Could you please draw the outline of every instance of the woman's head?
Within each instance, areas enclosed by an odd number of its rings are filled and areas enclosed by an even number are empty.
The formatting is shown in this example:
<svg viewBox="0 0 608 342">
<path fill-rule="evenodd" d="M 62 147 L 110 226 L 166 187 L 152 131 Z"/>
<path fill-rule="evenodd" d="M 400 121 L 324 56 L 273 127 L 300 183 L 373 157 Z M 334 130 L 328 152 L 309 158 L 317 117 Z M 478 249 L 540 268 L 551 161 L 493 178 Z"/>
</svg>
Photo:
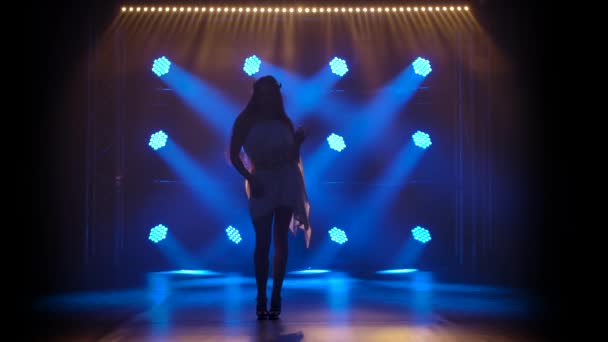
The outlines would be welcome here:
<svg viewBox="0 0 608 342">
<path fill-rule="evenodd" d="M 242 114 L 253 120 L 258 119 L 276 119 L 283 120 L 292 127 L 293 126 L 285 111 L 281 90 L 281 85 L 273 76 L 267 75 L 269 76 L 264 76 L 255 81 L 253 85 L 253 92 L 248 104 Z"/>
</svg>

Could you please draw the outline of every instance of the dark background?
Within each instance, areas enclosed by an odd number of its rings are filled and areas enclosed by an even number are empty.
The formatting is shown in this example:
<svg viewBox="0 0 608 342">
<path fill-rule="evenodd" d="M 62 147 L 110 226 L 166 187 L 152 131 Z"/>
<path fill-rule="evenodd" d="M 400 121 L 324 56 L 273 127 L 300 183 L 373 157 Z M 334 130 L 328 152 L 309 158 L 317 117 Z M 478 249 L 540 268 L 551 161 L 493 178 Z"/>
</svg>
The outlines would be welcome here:
<svg viewBox="0 0 608 342">
<path fill-rule="evenodd" d="M 85 127 L 82 103 L 67 111 L 59 101 L 74 84 L 66 79 L 66 73 L 83 60 L 90 40 L 112 21 L 116 7 L 123 4 L 110 1 L 67 2 L 37 5 L 31 28 L 31 38 L 26 45 L 31 49 L 29 54 L 36 69 L 32 91 L 39 100 L 32 101 L 35 107 L 32 115 L 33 131 L 31 150 L 32 178 L 31 182 L 33 219 L 31 230 L 26 234 L 31 244 L 29 267 L 25 273 L 32 278 L 27 282 L 28 296 L 79 288 L 83 285 L 79 276 L 82 267 L 79 257 L 82 253 L 77 231 L 84 220 L 82 194 L 84 185 Z M 526 285 L 535 290 L 544 297 L 550 309 L 556 306 L 558 283 L 555 282 L 558 268 L 557 247 L 558 234 L 551 186 L 559 174 L 554 165 L 551 128 L 546 124 L 547 115 L 545 68 L 544 60 L 549 44 L 546 32 L 550 17 L 546 9 L 521 1 L 477 1 L 470 4 L 477 11 L 479 21 L 494 38 L 495 43 L 515 62 L 527 110 L 514 114 L 529 127 L 525 131 L 527 144 L 515 144 L 503 149 L 505 162 L 516 163 L 523 172 L 520 176 L 528 184 L 530 196 L 536 199 L 525 223 L 533 234 L 530 243 L 535 252 L 527 259 L 529 281 Z M 506 141 L 521 141 L 521 131 L 512 131 L 513 137 L 505 136 Z M 513 246 L 514 256 L 520 253 L 517 246 Z M 200 4 L 220 3 L 213 1 L 207 1 Z M 287 1 L 273 1 L 279 3 L 291 4 Z"/>
</svg>

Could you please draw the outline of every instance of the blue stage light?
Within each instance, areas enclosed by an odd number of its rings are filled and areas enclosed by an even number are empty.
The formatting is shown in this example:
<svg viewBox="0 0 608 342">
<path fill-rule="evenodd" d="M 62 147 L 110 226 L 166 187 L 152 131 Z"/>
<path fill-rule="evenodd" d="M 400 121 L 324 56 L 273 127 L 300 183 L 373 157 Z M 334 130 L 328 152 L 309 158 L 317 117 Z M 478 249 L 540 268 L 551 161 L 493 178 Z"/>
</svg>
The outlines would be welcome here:
<svg viewBox="0 0 608 342">
<path fill-rule="evenodd" d="M 341 59 L 337 57 L 334 57 L 330 62 L 329 64 L 332 72 L 333 73 L 342 77 L 345 74 L 349 71 L 345 60 Z"/>
<path fill-rule="evenodd" d="M 226 232 L 227 234 L 229 239 L 236 244 L 239 244 L 242 240 L 242 239 L 238 230 L 235 228 L 231 226 L 229 226 L 226 228 Z"/>
<path fill-rule="evenodd" d="M 431 66 L 429 60 L 425 59 L 421 57 L 418 57 L 412 64 L 414 68 L 415 73 L 424 77 L 425 77 L 432 71 Z"/>
<path fill-rule="evenodd" d="M 336 227 L 333 227 L 329 232 L 329 233 L 331 240 L 341 245 L 348 241 L 347 237 L 344 231 Z"/>
<path fill-rule="evenodd" d="M 165 146 L 168 136 L 161 130 L 151 135 L 149 142 L 149 146 L 153 148 L 155 150 L 157 150 Z"/>
<path fill-rule="evenodd" d="M 416 146 L 421 147 L 419 148 L 427 149 L 432 143 L 429 135 L 428 134 L 421 131 L 418 131 L 412 135 L 412 138 Z"/>
<path fill-rule="evenodd" d="M 431 236 L 428 230 L 419 226 L 418 226 L 411 230 L 414 239 L 423 243 L 426 243 L 431 240 Z"/>
<path fill-rule="evenodd" d="M 170 69 L 171 63 L 167 58 L 163 56 L 155 60 L 154 61 L 153 65 L 152 70 L 156 75 L 160 77 L 168 73 Z"/>
<path fill-rule="evenodd" d="M 258 72 L 260 68 L 261 64 L 261 60 L 255 55 L 253 55 L 247 58 L 246 58 L 244 63 L 243 70 L 250 76 Z"/>
<path fill-rule="evenodd" d="M 333 133 L 327 137 L 327 141 L 331 149 L 340 152 L 346 147 L 343 137 L 340 136 L 334 133 Z"/>
<path fill-rule="evenodd" d="M 168 228 L 161 224 L 159 224 L 151 229 L 149 235 L 149 240 L 154 241 L 152 242 L 157 243 L 162 240 L 165 239 L 167 234 Z"/>
</svg>

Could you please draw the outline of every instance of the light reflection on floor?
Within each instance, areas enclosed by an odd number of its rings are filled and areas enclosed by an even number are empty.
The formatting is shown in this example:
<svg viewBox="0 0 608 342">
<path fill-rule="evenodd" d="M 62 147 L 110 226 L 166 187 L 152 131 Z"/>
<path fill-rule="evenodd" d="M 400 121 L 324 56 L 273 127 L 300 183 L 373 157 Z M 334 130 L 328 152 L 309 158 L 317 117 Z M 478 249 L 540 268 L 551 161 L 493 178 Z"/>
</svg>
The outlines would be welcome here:
<svg viewBox="0 0 608 342">
<path fill-rule="evenodd" d="M 414 272 L 393 277 L 385 275 L 376 279 L 355 278 L 343 273 L 308 273 L 290 274 L 284 283 L 282 320 L 275 322 L 260 322 L 255 319 L 255 279 L 236 274 L 225 275 L 187 271 L 151 273 L 148 278 L 148 288 L 121 291 L 77 293 L 48 297 L 36 303 L 38 313 L 53 315 L 70 313 L 75 327 L 79 325 L 73 316 L 114 319 L 104 331 L 96 331 L 94 340 L 107 341 L 359 341 L 485 341 L 526 341 L 528 332 L 520 328 L 521 323 L 532 322 L 540 312 L 535 299 L 522 292 L 509 289 L 461 284 L 442 284 L 433 282 L 432 273 Z M 87 328 L 63 333 L 62 340 L 70 341 L 70 337 L 87 340 Z"/>
</svg>

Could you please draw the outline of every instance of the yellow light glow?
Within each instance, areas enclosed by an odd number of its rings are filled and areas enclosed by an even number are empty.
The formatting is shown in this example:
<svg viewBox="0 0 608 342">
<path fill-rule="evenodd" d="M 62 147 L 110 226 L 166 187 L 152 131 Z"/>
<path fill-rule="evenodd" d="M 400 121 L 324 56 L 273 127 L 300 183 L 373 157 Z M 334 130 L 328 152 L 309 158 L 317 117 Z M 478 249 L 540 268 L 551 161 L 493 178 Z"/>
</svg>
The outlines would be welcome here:
<svg viewBox="0 0 608 342">
<path fill-rule="evenodd" d="M 180 12 L 183 12 L 184 10 L 184 8 L 182 7 L 180 7 Z"/>
<path fill-rule="evenodd" d="M 187 12 L 191 12 L 192 10 L 191 6 L 190 8 L 189 6 L 187 9 Z"/>
<path fill-rule="evenodd" d="M 224 9 L 224 12 L 228 12 L 229 10 L 228 6 L 227 8 L 226 6 Z"/>
<path fill-rule="evenodd" d="M 231 8 L 231 12 L 236 12 L 236 8 L 232 7 L 234 8 Z"/>
<path fill-rule="evenodd" d="M 243 12 L 243 8 L 239 8 L 238 10 L 239 12 Z"/>
<path fill-rule="evenodd" d="M 461 11 L 462 9 L 459 5 L 457 8 L 458 11 Z"/>
<path fill-rule="evenodd" d="M 468 11 L 469 10 L 468 6 L 465 6 L 464 9 L 466 11 Z"/>
<path fill-rule="evenodd" d="M 150 12 L 155 12 L 156 8 L 154 7 L 153 6 L 150 10 L 152 11 Z"/>
<path fill-rule="evenodd" d="M 418 11 L 418 7 L 414 7 L 414 11 L 418 12 L 416 11 Z"/>
<path fill-rule="evenodd" d="M 375 12 L 375 8 L 371 8 L 370 10 L 371 12 Z"/>
<path fill-rule="evenodd" d="M 294 11 L 294 8 L 290 8 L 289 11 L 291 13 L 295 12 Z"/>
<path fill-rule="evenodd" d="M 122 9 L 122 12 L 124 12 L 126 11 L 126 7 L 122 7 L 121 11 Z"/>
<path fill-rule="evenodd" d="M 251 9 L 249 7 L 245 9 L 246 12 L 250 12 Z"/>
<path fill-rule="evenodd" d="M 309 11 L 309 8 L 305 8 L 305 12 L 308 13 L 309 13 L 310 9 Z"/>
<path fill-rule="evenodd" d="M 363 12 L 367 12 L 369 10 L 367 8 L 363 8 Z"/>
<path fill-rule="evenodd" d="M 313 8 L 312 11 L 314 13 L 318 12 L 317 11 L 317 8 Z"/>
<path fill-rule="evenodd" d="M 435 7 L 436 12 L 437 11 L 440 11 L 440 7 L 436 6 L 438 7 Z"/>
<path fill-rule="evenodd" d="M 397 10 L 397 8 L 393 7 L 392 10 L 394 12 L 398 11 Z"/>
<path fill-rule="evenodd" d="M 385 12 L 389 12 L 389 8 L 387 7 L 385 7 Z"/>
<path fill-rule="evenodd" d="M 298 13 L 302 13 L 303 11 L 303 9 L 302 8 L 298 8 Z"/>
<path fill-rule="evenodd" d="M 450 8 L 450 11 L 454 11 L 454 7 L 452 5 Z"/>
<path fill-rule="evenodd" d="M 265 12 L 265 8 L 261 8 L 260 11 L 264 13 Z"/>
<path fill-rule="evenodd" d="M 281 10 L 279 8 L 275 8 L 275 12 L 277 13 Z"/>
<path fill-rule="evenodd" d="M 133 10 L 133 9 L 131 6 L 129 9 L 129 12 L 132 12 Z"/>
<path fill-rule="evenodd" d="M 354 12 L 353 11 L 353 8 L 349 8 L 348 11 L 350 13 Z"/>
<path fill-rule="evenodd" d="M 399 7 L 399 11 L 402 12 L 404 11 L 404 8 L 403 7 Z"/>
<path fill-rule="evenodd" d="M 200 11 L 199 10 L 199 7 L 195 7 L 194 10 L 196 12 Z"/>
<path fill-rule="evenodd" d="M 140 12 L 141 10 L 140 6 L 139 8 L 138 6 L 136 9 L 137 12 Z"/>
<path fill-rule="evenodd" d="M 173 7 L 172 11 L 175 12 L 177 12 L 177 8 L 175 7 Z"/>
<path fill-rule="evenodd" d="M 447 7 L 443 6 L 445 7 L 442 7 L 443 12 L 444 11 L 447 11 Z"/>
<path fill-rule="evenodd" d="M 286 8 L 282 8 L 282 12 L 285 13 L 287 12 L 287 9 Z"/>
<path fill-rule="evenodd" d="M 320 8 L 319 12 L 320 11 L 322 13 L 324 13 L 325 9 L 324 8 Z"/>
<path fill-rule="evenodd" d="M 360 12 L 360 8 L 357 7 L 356 10 L 357 14 L 358 13 Z"/>
<path fill-rule="evenodd" d="M 257 7 L 254 7 L 253 10 L 253 12 L 257 12 L 258 11 Z"/>
<path fill-rule="evenodd" d="M 409 7 L 407 7 L 407 11 L 410 12 L 411 10 L 411 8 Z"/>
<path fill-rule="evenodd" d="M 341 10 L 343 13 L 347 11 L 346 10 L 343 6 L 343 8 L 341 8 Z"/>
</svg>

